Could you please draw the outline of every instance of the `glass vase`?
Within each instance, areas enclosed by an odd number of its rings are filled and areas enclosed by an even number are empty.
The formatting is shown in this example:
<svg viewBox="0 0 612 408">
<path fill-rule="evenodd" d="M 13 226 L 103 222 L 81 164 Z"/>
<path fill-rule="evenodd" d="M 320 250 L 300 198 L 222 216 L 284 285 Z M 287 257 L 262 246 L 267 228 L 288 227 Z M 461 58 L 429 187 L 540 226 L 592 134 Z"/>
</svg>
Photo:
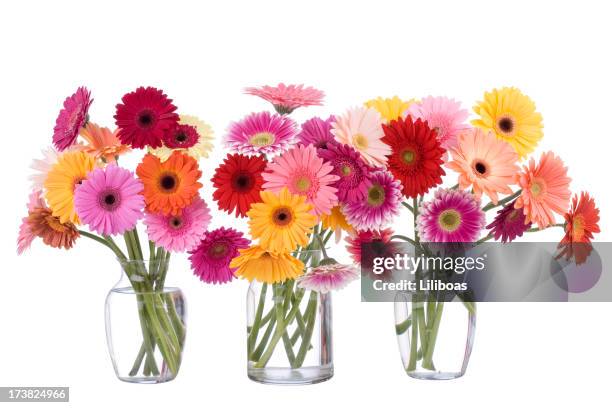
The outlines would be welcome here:
<svg viewBox="0 0 612 408">
<path fill-rule="evenodd" d="M 155 277 L 165 277 L 168 267 L 168 260 L 151 261 L 133 260 L 121 260 L 122 278 L 109 292 L 106 299 L 105 312 L 107 345 L 116 375 L 120 380 L 133 383 L 162 383 L 175 379 L 180 367 L 186 332 L 186 306 L 184 296 L 179 288 L 164 286 L 163 280 Z"/>
<path fill-rule="evenodd" d="M 435 297 L 425 294 L 409 296 L 402 294 L 396 298 L 395 311 L 396 334 L 404 369 L 409 376 L 418 379 L 441 380 L 461 377 L 466 371 L 473 345 L 476 323 L 476 303 L 463 301 L 457 298 L 453 301 L 437 301 Z"/>
<path fill-rule="evenodd" d="M 270 384 L 312 384 L 328 380 L 333 376 L 331 294 L 302 289 L 292 280 L 274 284 L 262 283 L 254 280 L 250 285 L 247 296 L 247 333 L 248 377 L 253 381 Z M 299 256 L 308 268 L 316 266 L 321 258 L 320 251 L 302 251 Z"/>
</svg>

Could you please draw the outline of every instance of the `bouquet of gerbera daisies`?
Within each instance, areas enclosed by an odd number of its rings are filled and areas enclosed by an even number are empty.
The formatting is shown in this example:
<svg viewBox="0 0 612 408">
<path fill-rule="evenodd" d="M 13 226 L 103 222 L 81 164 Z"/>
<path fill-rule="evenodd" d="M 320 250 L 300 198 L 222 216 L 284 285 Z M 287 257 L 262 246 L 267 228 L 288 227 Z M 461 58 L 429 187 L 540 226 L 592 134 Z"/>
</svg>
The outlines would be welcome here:
<svg viewBox="0 0 612 408">
<path fill-rule="evenodd" d="M 164 290 L 171 252 L 191 251 L 195 271 L 204 281 L 217 283 L 229 281 L 229 259 L 249 243 L 236 230 L 207 231 L 211 216 L 207 205 L 199 195 L 201 173 L 197 160 L 207 156 L 212 148 L 212 132 L 211 127 L 194 116 L 178 115 L 176 106 L 160 89 L 141 87 L 123 96 L 116 108 L 116 130 L 112 131 L 90 121 L 88 111 L 92 101 L 89 90 L 82 88 L 66 99 L 55 126 L 53 138 L 54 147 L 45 151 L 43 159 L 34 161 L 33 189 L 28 204 L 28 215 L 23 219 L 18 238 L 18 252 L 23 253 L 37 237 L 51 247 L 70 249 L 79 237 L 90 238 L 110 249 L 120 262 L 134 294 L 138 297 L 138 313 L 142 332 L 140 351 L 136 348 L 132 368 L 124 376 L 121 362 L 114 361 L 118 377 L 130 381 L 163 381 L 174 378 L 179 368 L 185 336 L 182 310 L 177 311 L 176 299 Z M 132 149 L 148 149 L 134 172 L 119 165 L 119 157 Z M 139 221 L 143 221 L 148 237 L 147 243 L 141 244 L 137 227 Z M 226 244 L 213 242 L 218 235 L 230 236 L 231 241 Z M 213 273 L 200 265 L 204 262 L 216 262 Z M 113 351 L 111 334 L 107 327 L 111 356 Z M 148 247 L 148 260 L 142 249 Z M 107 300 L 107 325 L 110 320 Z"/>
</svg>

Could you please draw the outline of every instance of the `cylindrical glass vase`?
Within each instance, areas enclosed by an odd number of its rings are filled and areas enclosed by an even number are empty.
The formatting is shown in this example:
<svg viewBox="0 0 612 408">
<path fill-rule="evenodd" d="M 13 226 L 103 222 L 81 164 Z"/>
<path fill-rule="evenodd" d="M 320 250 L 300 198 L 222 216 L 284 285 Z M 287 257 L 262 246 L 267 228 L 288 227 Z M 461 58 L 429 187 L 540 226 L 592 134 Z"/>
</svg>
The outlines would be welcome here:
<svg viewBox="0 0 612 408">
<path fill-rule="evenodd" d="M 254 281 L 250 284 L 247 296 L 247 331 L 248 377 L 254 381 L 271 384 L 313 384 L 330 379 L 333 375 L 332 342 L 332 321 L 331 294 L 301 289 L 293 279 L 284 282 L 271 284 Z M 311 255 L 305 255 L 305 250 L 301 255 L 308 259 L 321 259 L 317 251 L 310 251 Z"/>
<path fill-rule="evenodd" d="M 186 304 L 183 294 L 179 288 L 160 285 L 149 281 L 144 271 L 150 270 L 166 274 L 167 262 L 127 260 L 120 261 L 122 268 L 122 278 L 108 294 L 106 299 L 105 312 L 107 344 L 116 375 L 120 380 L 135 383 L 160 383 L 170 381 L 176 377 L 180 367 L 186 332 Z"/>
</svg>

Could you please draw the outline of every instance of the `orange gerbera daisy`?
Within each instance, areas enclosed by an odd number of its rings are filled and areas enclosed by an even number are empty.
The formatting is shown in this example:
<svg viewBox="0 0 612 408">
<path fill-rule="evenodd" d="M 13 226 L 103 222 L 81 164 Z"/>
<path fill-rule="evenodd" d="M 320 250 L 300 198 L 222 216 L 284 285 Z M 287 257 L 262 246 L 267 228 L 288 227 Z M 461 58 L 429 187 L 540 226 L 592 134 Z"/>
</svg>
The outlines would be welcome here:
<svg viewBox="0 0 612 408">
<path fill-rule="evenodd" d="M 159 158 L 150 153 L 146 155 L 136 169 L 137 174 L 144 184 L 144 195 L 147 210 L 152 213 L 161 213 L 165 215 L 171 214 L 175 215 L 179 214 L 180 210 L 188 206 L 197 195 L 202 185 L 198 180 L 202 174 L 195 159 L 176 150 L 166 161 L 161 162 Z"/>
<path fill-rule="evenodd" d="M 549 151 L 542 154 L 540 160 L 537 165 L 532 157 L 527 166 L 523 166 L 523 172 L 516 176 L 517 182 L 522 189 L 522 193 L 515 202 L 515 208 L 523 208 L 526 223 L 531 222 L 537 223 L 540 229 L 545 228 L 555 221 L 553 212 L 563 215 L 568 207 L 571 194 L 569 187 L 570 179 L 567 175 L 567 169 L 564 165 L 562 160 Z"/>
<path fill-rule="evenodd" d="M 129 147 L 121 143 L 117 136 L 118 130 L 111 132 L 107 127 L 101 127 L 94 123 L 88 122 L 86 126 L 81 129 L 80 134 L 88 143 L 84 150 L 98 159 L 100 159 L 107 163 L 114 163 L 117 157 L 130 151 Z"/>
<path fill-rule="evenodd" d="M 582 192 L 580 196 L 575 195 L 572 201 L 572 205 L 570 209 L 564 216 L 566 222 L 565 229 L 565 235 L 558 246 L 562 248 L 561 255 L 565 255 L 568 259 L 574 257 L 577 264 L 583 263 L 591 251 L 591 245 L 590 243 L 594 233 L 599 233 L 600 229 L 598 223 L 600 219 L 599 212 L 592 197 L 586 192 Z"/>
<path fill-rule="evenodd" d="M 349 224 L 344 215 L 340 206 L 336 206 L 331 209 L 331 213 L 329 215 L 323 214 L 321 216 L 321 220 L 323 228 L 325 229 L 329 228 L 334 231 L 336 243 L 340 241 L 343 230 L 347 232 L 349 235 L 353 235 L 355 233 L 355 229 Z"/>
<path fill-rule="evenodd" d="M 484 192 L 494 204 L 498 204 L 498 193 L 509 194 L 513 192 L 508 186 L 515 183 L 515 176 L 519 171 L 518 162 L 518 155 L 509 143 L 499 139 L 490 133 L 485 133 L 481 129 L 475 128 L 459 134 L 457 141 L 457 147 L 451 148 L 452 160 L 446 166 L 459 173 L 459 186 L 462 190 L 472 186 L 476 197 L 480 198 Z"/>
<path fill-rule="evenodd" d="M 33 235 L 41 238 L 45 244 L 55 248 L 59 248 L 68 249 L 72 248 L 76 240 L 79 236 L 79 232 L 71 222 L 62 223 L 58 217 L 52 215 L 51 211 L 46 208 L 39 207 L 30 211 L 26 220 L 30 230 Z"/>
</svg>

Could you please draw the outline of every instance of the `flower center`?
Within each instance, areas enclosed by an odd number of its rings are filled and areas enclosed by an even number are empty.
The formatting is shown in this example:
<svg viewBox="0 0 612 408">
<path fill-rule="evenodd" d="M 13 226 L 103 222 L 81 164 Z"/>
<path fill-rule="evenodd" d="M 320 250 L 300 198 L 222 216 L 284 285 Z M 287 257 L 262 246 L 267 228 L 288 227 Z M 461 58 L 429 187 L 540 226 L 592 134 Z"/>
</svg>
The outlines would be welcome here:
<svg viewBox="0 0 612 408">
<path fill-rule="evenodd" d="M 291 223 L 293 219 L 293 215 L 291 209 L 288 207 L 278 207 L 274 212 L 272 218 L 275 225 L 280 226 L 285 226 Z"/>
<path fill-rule="evenodd" d="M 577 242 L 582 240 L 584 233 L 584 217 L 580 214 L 574 217 L 572 221 L 572 241 Z"/>
<path fill-rule="evenodd" d="M 159 180 L 159 186 L 163 192 L 167 193 L 171 193 L 175 191 L 177 187 L 178 183 L 178 181 L 175 175 L 167 173 L 167 174 L 162 175 Z"/>
<path fill-rule="evenodd" d="M 369 144 L 368 139 L 367 137 L 360 133 L 358 133 L 354 136 L 353 141 L 354 139 L 354 144 L 359 150 L 367 149 Z"/>
<path fill-rule="evenodd" d="M 457 210 L 453 209 L 447 209 L 440 214 L 438 218 L 438 225 L 444 230 L 448 232 L 452 232 L 458 229 L 461 224 L 461 215 Z"/>
<path fill-rule="evenodd" d="M 253 178 L 247 173 L 238 173 L 233 176 L 232 181 L 232 185 L 234 190 L 240 192 L 245 192 L 249 191 L 252 187 L 254 183 Z"/>
<path fill-rule="evenodd" d="M 178 143 L 182 143 L 186 141 L 187 139 L 187 137 L 185 133 L 184 132 L 180 132 L 176 134 L 175 139 Z"/>
<path fill-rule="evenodd" d="M 121 198 L 117 190 L 110 189 L 101 192 L 98 197 L 98 200 L 100 207 L 107 211 L 114 211 L 119 205 L 121 201 Z"/>
<path fill-rule="evenodd" d="M 503 116 L 505 117 L 501 117 L 498 121 L 498 129 L 503 133 L 509 134 L 513 133 L 514 129 L 514 122 L 512 118 L 507 116 Z"/>
<path fill-rule="evenodd" d="M 345 164 L 340 167 L 340 170 L 343 176 L 348 176 L 352 174 L 352 169 L 350 165 L 346 164 Z"/>
<path fill-rule="evenodd" d="M 546 190 L 546 186 L 543 180 L 538 179 L 534 179 L 531 184 L 529 188 L 531 193 L 533 197 L 537 199 L 541 197 Z"/>
<path fill-rule="evenodd" d="M 210 247 L 209 251 L 209 255 L 214 258 L 222 258 L 226 256 L 229 251 L 228 245 L 226 243 L 222 242 L 216 242 Z"/>
<path fill-rule="evenodd" d="M 174 229 L 179 229 L 181 228 L 183 224 L 183 220 L 179 217 L 177 216 L 173 216 L 169 218 L 168 223 L 169 227 L 173 228 Z"/>
<path fill-rule="evenodd" d="M 298 178 L 297 178 L 294 184 L 296 190 L 303 193 L 309 190 L 311 185 L 310 179 L 307 177 L 303 176 Z"/>
<path fill-rule="evenodd" d="M 475 160 L 472 164 L 472 168 L 475 174 L 479 176 L 484 176 L 488 174 L 488 166 L 484 162 L 479 160 Z"/>
<path fill-rule="evenodd" d="M 148 128 L 152 127 L 155 121 L 155 115 L 153 111 L 148 109 L 146 109 L 142 111 L 137 115 L 137 121 L 139 126 L 143 128 Z"/>
<path fill-rule="evenodd" d="M 381 206 L 385 201 L 385 192 L 382 186 L 376 184 L 368 189 L 368 193 L 367 197 L 369 205 L 375 207 Z"/>
<path fill-rule="evenodd" d="M 254 146 L 263 147 L 268 146 L 274 143 L 275 139 L 275 135 L 273 133 L 269 132 L 260 132 L 251 136 L 250 140 L 248 141 Z"/>
<path fill-rule="evenodd" d="M 509 222 L 513 222 L 518 218 L 520 214 L 520 210 L 514 209 L 511 211 L 510 211 L 506 217 L 506 221 Z"/>
<path fill-rule="evenodd" d="M 410 165 L 414 163 L 416 156 L 416 152 L 410 149 L 406 149 L 402 154 L 402 159 L 406 165 L 407 164 Z"/>
</svg>

